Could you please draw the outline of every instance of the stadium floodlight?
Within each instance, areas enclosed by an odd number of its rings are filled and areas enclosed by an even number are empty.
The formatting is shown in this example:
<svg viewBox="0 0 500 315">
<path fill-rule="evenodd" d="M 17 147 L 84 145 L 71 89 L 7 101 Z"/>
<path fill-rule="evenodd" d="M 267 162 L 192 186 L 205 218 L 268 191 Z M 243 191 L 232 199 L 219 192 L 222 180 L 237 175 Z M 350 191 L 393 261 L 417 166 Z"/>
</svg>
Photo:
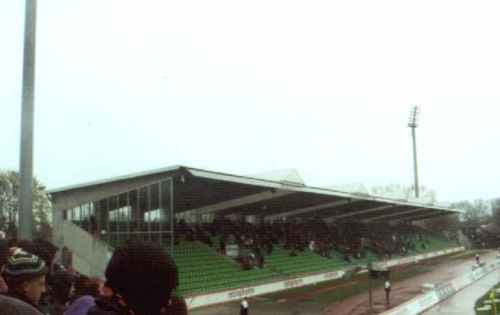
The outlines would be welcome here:
<svg viewBox="0 0 500 315">
<path fill-rule="evenodd" d="M 418 123 L 419 107 L 417 106 L 412 106 L 410 113 L 409 121 L 408 123 L 408 127 L 412 128 L 416 128 L 418 127 Z"/>
<path fill-rule="evenodd" d="M 419 199 L 419 190 L 418 175 L 417 158 L 416 135 L 416 129 L 418 126 L 419 107 L 417 106 L 412 106 L 410 113 L 409 121 L 408 123 L 408 127 L 412 129 L 413 148 L 414 170 L 414 181 L 415 197 Z"/>
<path fill-rule="evenodd" d="M 36 10 L 37 0 L 26 0 L 25 15 L 24 55 L 23 58 L 23 75 L 21 121 L 21 136 L 20 159 L 20 179 L 19 212 L 18 235 L 20 239 L 32 240 L 32 235 L 33 213 L 32 211 L 33 199 L 32 193 L 33 163 L 34 102 L 35 74 L 35 41 L 36 19 Z"/>
</svg>

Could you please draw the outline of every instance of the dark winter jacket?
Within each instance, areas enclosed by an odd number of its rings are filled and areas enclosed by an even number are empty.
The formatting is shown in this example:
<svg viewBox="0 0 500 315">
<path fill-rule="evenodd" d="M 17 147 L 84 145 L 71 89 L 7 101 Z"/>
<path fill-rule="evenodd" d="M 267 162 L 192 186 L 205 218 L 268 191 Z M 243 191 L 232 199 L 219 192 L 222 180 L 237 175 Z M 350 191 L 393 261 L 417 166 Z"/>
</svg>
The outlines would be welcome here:
<svg viewBox="0 0 500 315">
<path fill-rule="evenodd" d="M 32 305 L 20 299 L 13 297 L 5 295 L 0 295 L 0 315 L 41 315 L 43 314 Z"/>
</svg>

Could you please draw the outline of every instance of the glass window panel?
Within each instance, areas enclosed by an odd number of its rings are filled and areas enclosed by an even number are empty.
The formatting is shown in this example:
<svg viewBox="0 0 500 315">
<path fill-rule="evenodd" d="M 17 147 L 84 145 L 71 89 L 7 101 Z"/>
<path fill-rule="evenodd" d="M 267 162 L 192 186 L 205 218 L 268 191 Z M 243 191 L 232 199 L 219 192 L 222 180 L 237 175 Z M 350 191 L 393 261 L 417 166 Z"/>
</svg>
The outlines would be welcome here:
<svg viewBox="0 0 500 315">
<path fill-rule="evenodd" d="M 131 190 L 133 191 L 129 191 L 129 204 L 133 209 L 137 209 L 137 197 L 138 193 L 137 190 Z"/>
<path fill-rule="evenodd" d="M 151 208 L 151 210 L 155 210 L 160 208 L 159 201 L 160 194 L 159 189 L 159 183 L 156 183 L 150 186 Z"/>
<path fill-rule="evenodd" d="M 107 219 L 109 218 L 108 209 L 107 199 L 103 199 L 99 201 L 99 214 L 98 219 L 99 223 L 101 226 L 101 230 L 107 228 L 105 224 L 106 224 Z"/>
<path fill-rule="evenodd" d="M 127 193 L 123 193 L 119 195 L 119 203 L 118 207 L 120 208 L 124 208 L 128 206 L 128 200 Z"/>
<path fill-rule="evenodd" d="M 168 222 L 169 218 L 171 204 L 170 206 L 171 195 L 170 197 L 170 188 L 171 182 L 172 181 L 168 180 L 167 181 L 163 181 L 162 180 L 160 189 L 161 193 L 160 198 L 161 205 L 160 203 L 161 215 L 161 221 L 166 222 Z"/>
<path fill-rule="evenodd" d="M 118 196 L 113 196 L 109 198 L 109 210 L 115 210 L 119 208 L 118 205 Z"/>
<path fill-rule="evenodd" d="M 147 187 L 144 187 L 139 189 L 139 207 L 142 213 L 143 213 L 150 209 L 148 209 L 149 202 L 148 197 Z"/>
</svg>

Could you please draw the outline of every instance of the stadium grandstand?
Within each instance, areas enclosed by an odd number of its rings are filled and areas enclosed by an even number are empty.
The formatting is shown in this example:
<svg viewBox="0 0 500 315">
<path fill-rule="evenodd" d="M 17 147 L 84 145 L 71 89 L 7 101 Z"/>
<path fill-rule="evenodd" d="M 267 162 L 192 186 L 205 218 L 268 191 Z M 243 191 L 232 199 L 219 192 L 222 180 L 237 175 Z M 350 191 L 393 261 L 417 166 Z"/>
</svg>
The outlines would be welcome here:
<svg viewBox="0 0 500 315">
<path fill-rule="evenodd" d="M 106 265 L 115 246 L 129 239 L 141 239 L 159 243 L 167 248 L 174 257 L 180 272 L 180 293 L 187 297 L 294 279 L 299 276 L 333 272 L 356 266 L 365 266 L 371 262 L 420 254 L 457 247 L 456 238 L 426 230 L 413 223 L 435 217 L 457 214 L 461 211 L 413 200 L 391 199 L 371 195 L 366 192 L 351 192 L 306 186 L 297 170 L 287 170 L 252 176 L 242 176 L 181 166 L 161 169 L 51 190 L 50 194 L 53 206 L 54 243 L 63 249 L 63 262 L 84 274 L 102 277 Z"/>
</svg>

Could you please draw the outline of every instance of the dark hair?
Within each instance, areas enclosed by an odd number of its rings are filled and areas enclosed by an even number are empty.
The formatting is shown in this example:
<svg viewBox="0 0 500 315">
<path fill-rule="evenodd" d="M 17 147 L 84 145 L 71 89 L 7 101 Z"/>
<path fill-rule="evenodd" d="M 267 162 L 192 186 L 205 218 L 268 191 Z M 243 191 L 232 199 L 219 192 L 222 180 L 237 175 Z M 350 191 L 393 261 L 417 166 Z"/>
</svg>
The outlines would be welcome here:
<svg viewBox="0 0 500 315">
<path fill-rule="evenodd" d="M 61 270 L 54 273 L 52 278 L 51 291 L 52 298 L 59 303 L 63 304 L 70 300 L 70 294 L 74 281 L 74 276 L 70 273 L 66 271 Z"/>
<path fill-rule="evenodd" d="M 51 266 L 58 249 L 55 245 L 43 239 L 39 238 L 32 241 L 22 240 L 18 242 L 18 246 L 24 250 L 41 258 L 50 269 L 50 265 Z"/>
<path fill-rule="evenodd" d="M 161 309 L 168 306 L 171 294 L 178 285 L 178 275 L 177 268 L 173 260 L 166 252 L 163 248 L 155 244 L 138 241 L 128 241 L 125 245 L 116 249 L 108 265 L 105 273 L 107 280 L 107 284 L 115 292 L 122 296 L 128 307 L 138 315 L 155 315 L 160 314 Z"/>
<path fill-rule="evenodd" d="M 74 299 L 85 295 L 89 295 L 95 297 L 99 297 L 100 279 L 90 278 L 81 274 L 75 281 L 74 286 L 75 291 L 74 292 Z"/>
</svg>

